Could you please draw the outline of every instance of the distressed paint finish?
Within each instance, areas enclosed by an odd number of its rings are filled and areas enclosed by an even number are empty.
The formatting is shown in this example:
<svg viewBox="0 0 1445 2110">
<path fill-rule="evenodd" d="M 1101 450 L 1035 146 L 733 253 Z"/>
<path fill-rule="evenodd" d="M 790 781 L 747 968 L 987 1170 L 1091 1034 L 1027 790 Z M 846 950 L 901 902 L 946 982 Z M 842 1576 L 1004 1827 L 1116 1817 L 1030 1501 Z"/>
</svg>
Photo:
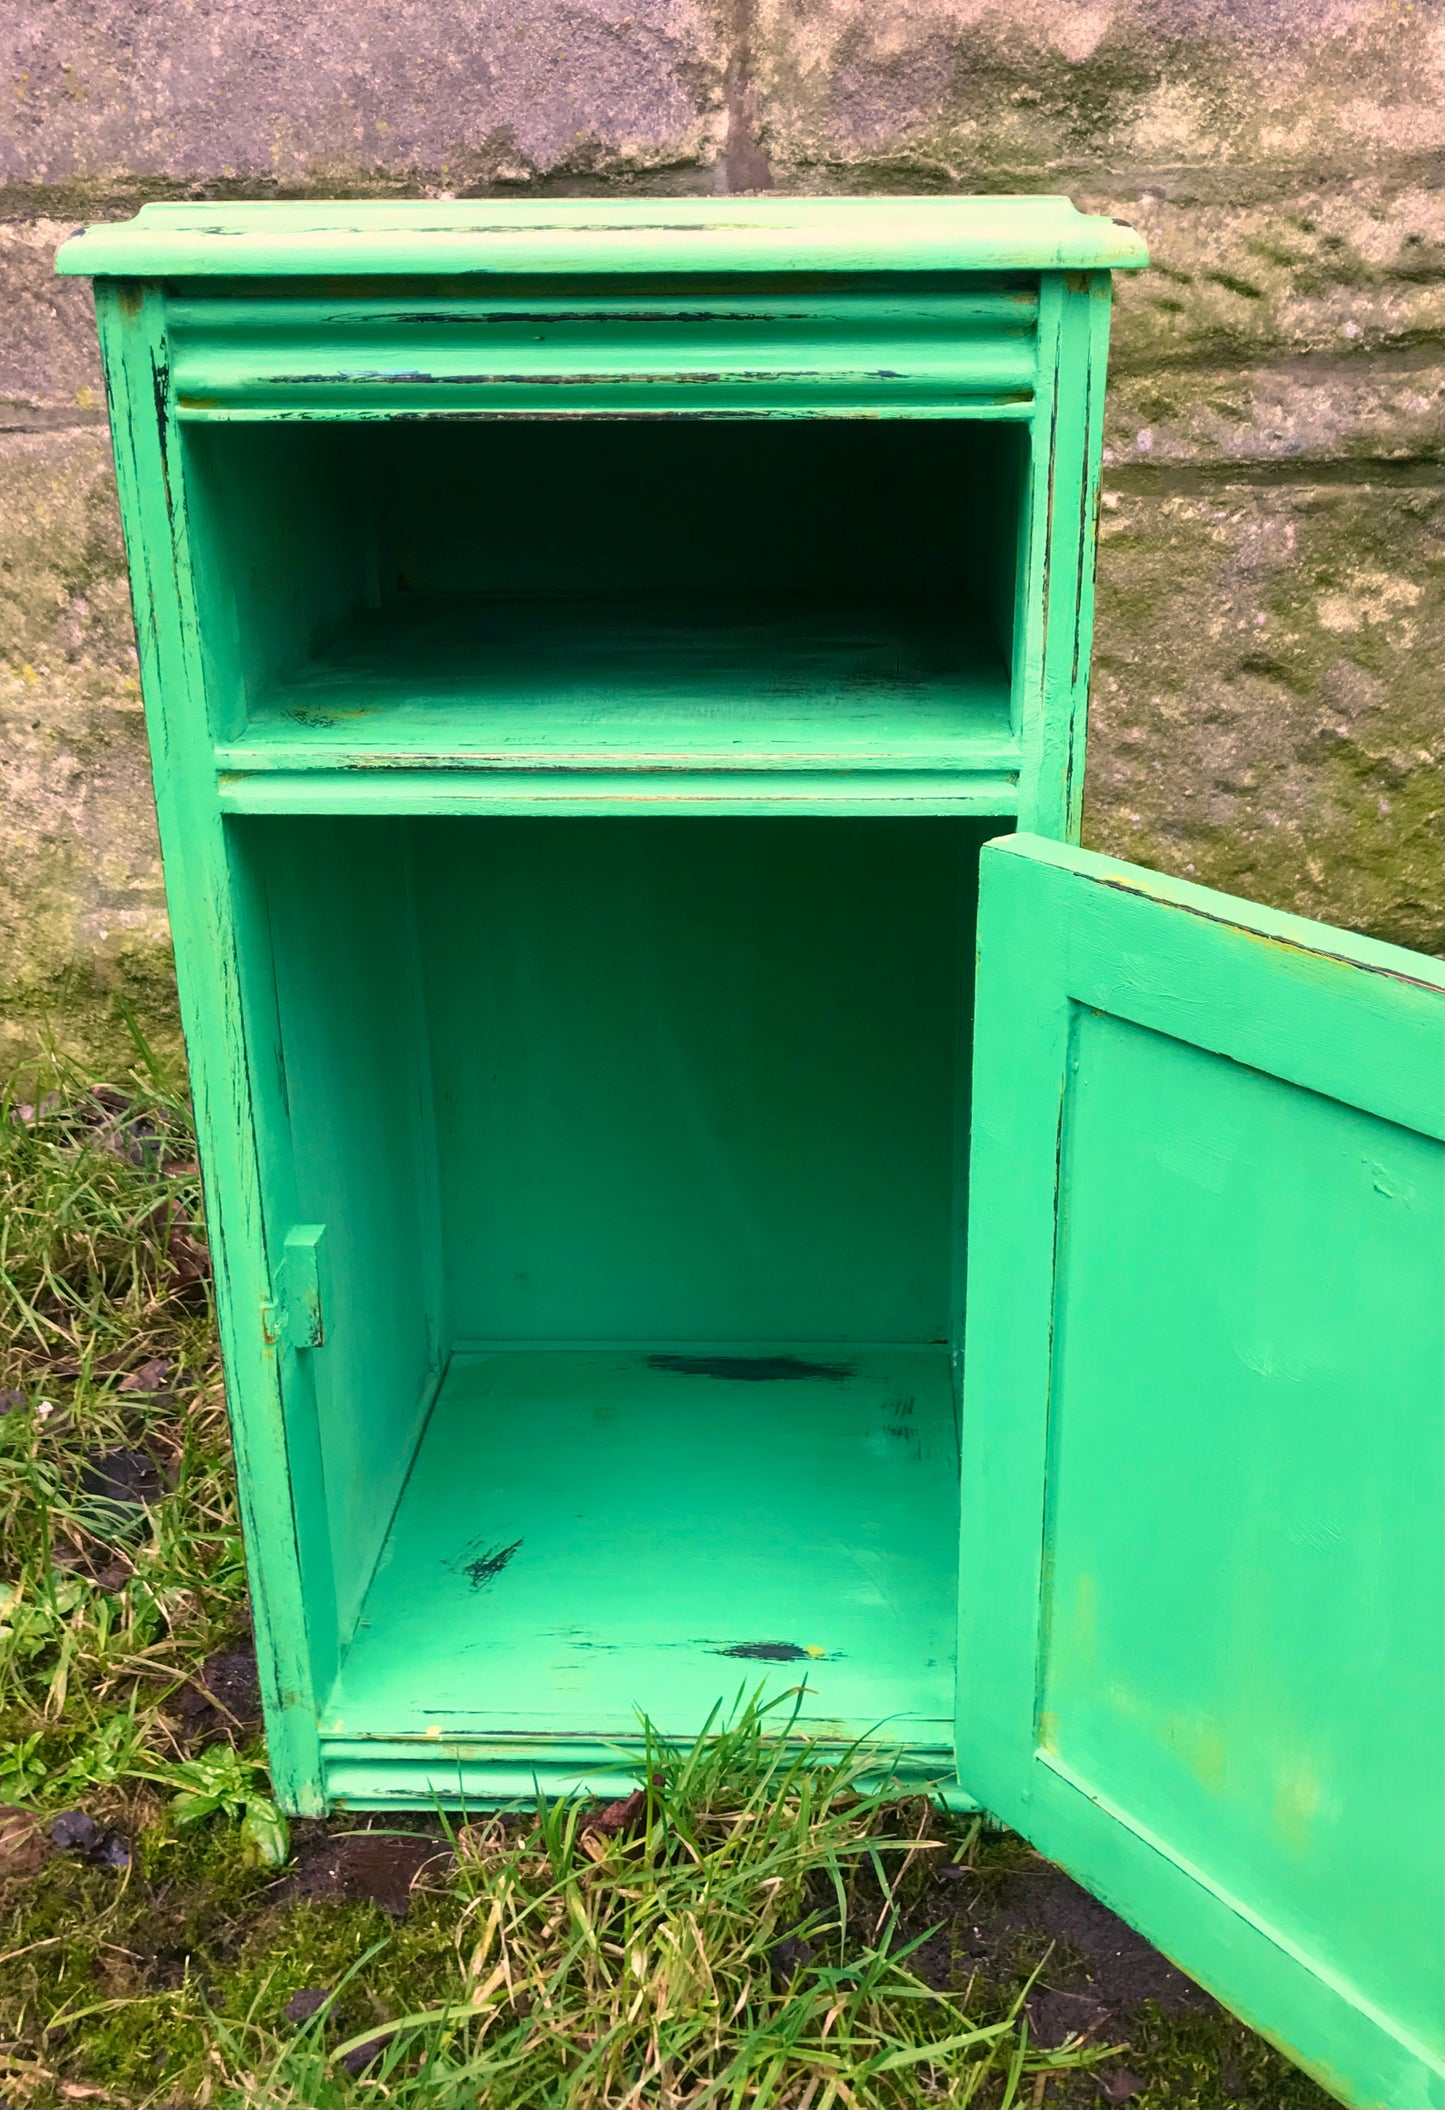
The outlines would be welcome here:
<svg viewBox="0 0 1445 2110">
<path fill-rule="evenodd" d="M 739 1642 L 796 1642 L 809 1682 L 813 1628 L 833 1630 L 831 1682 L 808 1721 L 842 1741 L 871 1728 L 916 1780 L 948 1771 L 957 1471 L 951 1327 L 955 1139 L 966 1127 L 967 959 L 981 820 L 361 817 L 311 815 L 236 822 L 236 865 L 268 910 L 274 1038 L 284 1079 L 291 1206 L 304 1226 L 286 1239 L 283 1307 L 291 1340 L 292 1258 L 324 1223 L 318 1280 L 325 1339 L 294 1358 L 325 1479 L 336 1617 L 351 1643 L 321 1721 L 327 1798 L 431 1801 L 441 1764 L 470 1801 L 495 1765 L 500 1796 L 526 1752 L 553 1779 L 558 1739 L 611 1769 L 638 1705 L 676 1731 L 768 1671 L 703 1645 L 728 1606 L 753 1605 Z M 476 1537 L 471 1560 L 525 1538 L 532 1554 L 488 1576 L 489 1628 L 479 1630 L 453 1588 L 459 1546 Z M 490 1350 L 520 1377 L 514 1386 L 466 1376 Z M 672 1574 L 682 1541 L 694 1547 L 687 1584 Z M 451 1359 L 435 1406 L 436 1344 Z"/>
<path fill-rule="evenodd" d="M 1073 837 L 1078 830 L 1110 272 L 1145 261 L 1133 231 L 1047 199 L 882 200 L 562 201 L 555 204 L 147 207 L 129 224 L 91 229 L 62 248 L 58 267 L 111 287 L 154 280 L 166 340 L 166 418 L 187 489 L 205 708 L 215 742 L 204 791 L 231 812 L 436 810 L 530 811 L 540 768 L 549 811 L 753 811 L 986 812 Z M 628 483 L 591 435 L 611 420 L 644 428 L 659 485 L 631 532 L 636 577 L 624 579 L 595 542 L 593 580 L 517 521 L 512 543 L 537 542 L 537 576 L 513 579 L 500 552 L 477 551 L 475 587 L 504 601 L 459 634 L 454 597 L 430 615 L 397 533 L 427 510 L 421 490 L 383 498 L 412 453 L 433 481 L 417 426 L 446 434 L 458 481 L 440 516 L 461 523 L 464 489 L 506 492 L 494 520 L 550 486 L 565 458 L 548 428 L 577 422 L 614 495 Z M 725 490 L 730 427 L 739 486 L 815 489 L 820 528 L 873 476 L 867 457 L 925 465 L 920 425 L 940 426 L 932 471 L 908 465 L 827 565 L 799 538 L 782 576 L 755 524 L 698 514 L 683 539 L 656 532 L 689 488 Z M 716 605 L 663 608 L 656 597 L 690 543 L 691 579 Z M 785 444 L 789 426 L 839 434 L 836 469 Z M 555 593 L 564 576 L 584 597 L 561 620 Z M 431 785 L 376 786 L 398 770 L 426 773 Z M 531 468 L 512 444 L 519 431 L 536 436 Z"/>
<path fill-rule="evenodd" d="M 201 1142 L 277 1794 L 299 1812 L 615 1788 L 627 1775 L 632 1705 L 680 1733 L 745 1683 L 806 1684 L 805 1723 L 829 1745 L 873 1732 L 904 1777 L 1004 1813 L 1354 2103 L 1436 2103 L 1418 1869 L 1429 1787 L 1419 1555 L 1429 1439 L 1415 1333 L 1440 1236 L 1425 1208 L 1425 1066 L 1439 1045 L 1439 977 L 1429 963 L 1032 839 L 990 850 L 976 1064 L 969 965 L 981 841 L 1002 825 L 1077 839 L 1111 270 L 1144 261 L 1135 236 L 1053 200 L 159 208 L 70 244 L 61 268 L 95 272 Z M 810 531 L 778 550 L 755 535 L 759 493 L 809 491 Z M 1404 1816 L 1388 1852 L 1362 1816 L 1386 1792 Z M 968 1410 L 959 1385 L 969 1248 Z M 646 1495 L 658 1467 L 677 1514 Z"/>
<path fill-rule="evenodd" d="M 371 1720 L 375 1783 L 339 1725 L 334 1782 L 316 1734 L 454 1346 L 532 1307 L 506 1288 L 523 1266 L 551 1285 L 546 1332 L 564 1345 L 619 1325 L 669 1351 L 724 1330 L 771 1354 L 820 1329 L 947 1362 L 966 1112 L 966 918 L 980 833 L 1024 808 L 1070 825 L 1069 793 L 1040 785 L 1044 708 L 1082 716 L 1077 582 L 1091 567 L 1084 512 L 1109 265 L 1141 260 L 1134 237 L 1048 200 L 899 208 L 772 202 L 618 212 L 627 239 L 599 241 L 585 211 L 462 208 L 438 234 L 431 209 L 247 210 L 224 236 L 215 215 L 152 214 L 71 244 L 62 268 L 95 266 L 212 1220 L 279 1792 L 292 1807 L 434 1794 L 415 1757 Z M 536 1097 L 554 1049 L 562 1151 L 523 1120 L 507 1188 L 556 1196 L 556 1224 L 471 1229 L 466 1194 L 492 1194 L 509 1111 L 454 1059 L 497 1031 L 473 1006 L 508 958 L 533 960 L 532 991 L 555 990 L 504 1089 Z M 668 1127 L 668 1061 L 643 1095 L 626 994 L 637 930 L 672 893 L 671 973 L 633 1007 L 703 1059 Z M 617 1247 L 613 1287 L 568 1302 L 577 1235 L 621 1177 L 646 1205 Z M 745 534 L 746 510 L 768 478 L 815 488 L 818 527 L 784 571 Z M 615 1009 L 569 983 L 543 914 L 580 924 L 567 891 L 597 914 L 592 961 L 621 936 Z M 919 1693 L 949 1672 L 917 1622 L 899 1661 L 857 1666 L 846 1734 L 859 1730 L 872 1674 Z M 947 1720 L 933 1695 L 913 1728 L 875 1723 L 917 1779 L 947 1771 Z M 453 1753 L 469 1784 L 515 1782 L 519 1758 L 499 1718 Z M 616 1708 L 531 1733 L 530 1763 L 561 1779 L 580 1734 L 616 1739 Z M 691 545 L 656 533 L 677 477 L 713 494 Z M 613 493 L 611 538 L 568 527 L 567 479 Z M 521 890 L 523 837 L 454 835 L 455 828 L 568 827 Z M 485 867 L 466 967 L 447 944 Z M 666 1714 L 673 1686 L 664 1649 L 638 1699 Z M 569 833 L 587 815 L 644 825 L 643 838 Z M 778 817 L 793 831 L 750 849 L 734 831 Z M 709 1022 L 724 986 L 752 1021 Z M 936 1465 L 936 1495 L 952 1518 L 957 1474 Z"/>
<path fill-rule="evenodd" d="M 429 1095 L 436 1001 L 423 985 L 422 934 L 446 925 L 431 838 L 397 835 L 453 816 L 945 819 L 1077 824 L 1066 771 L 1044 775 L 1044 710 L 1082 722 L 1079 583 L 1092 565 L 1086 513 L 1109 270 L 1144 260 L 1136 236 L 1057 201 L 762 201 L 591 204 L 154 210 L 66 245 L 60 269 L 95 273 L 210 1204 L 279 1793 L 308 1809 L 325 1794 L 315 1729 L 451 1348 L 435 1164 L 455 1143 Z M 699 551 L 657 533 L 668 475 L 721 489 L 719 442 L 748 462 L 732 478 L 815 482 L 823 539 L 780 601 L 775 562 L 724 509 Z M 601 489 L 625 491 L 646 446 L 657 466 L 620 544 L 559 542 L 545 494 L 586 440 Z M 275 829 L 291 821 L 388 828 L 334 911 L 319 919 L 320 877 Z M 540 595 L 540 621 L 515 600 L 455 614 L 470 581 Z M 923 1279 L 943 1279 L 957 1208 L 944 1201 Z M 915 984 L 945 990 L 958 958 L 950 939 Z M 946 1122 L 932 1142 L 944 1193 L 958 1149 Z M 489 543 L 471 492 L 502 485 Z M 559 584 L 584 589 L 572 627 L 557 620 Z M 400 988 L 414 1011 L 410 1038 L 388 1032 Z M 676 599 L 700 582 L 723 597 L 709 612 Z M 958 596 L 959 567 L 974 573 L 975 607 Z M 947 1339 L 944 1299 L 924 1338 Z M 609 422 L 627 451 L 599 454 Z M 403 523 L 386 510 L 411 479 Z M 531 573 L 507 572 L 531 542 Z"/>
<path fill-rule="evenodd" d="M 841 1746 L 871 1736 L 928 1756 L 935 1775 L 947 1770 L 953 1707 L 952 1585 L 956 1553 L 957 1444 L 947 1348 L 850 1347 L 835 1340 L 770 1351 L 729 1340 L 704 1353 L 515 1348 L 455 1354 L 365 1602 L 357 1636 L 321 1719 L 324 1753 L 373 1738 L 417 1746 L 442 1738 L 464 1759 L 469 1738 L 593 1739 L 600 1759 L 611 1740 L 636 1738 L 639 1695 L 645 1694 L 658 1732 L 683 1741 L 742 1687 L 785 1696 L 803 1683 L 797 1729 Z"/>
<path fill-rule="evenodd" d="M 194 422 L 298 415 L 346 419 L 360 416 L 637 415 L 1028 415 L 1034 381 L 1039 279 L 1028 274 L 951 273 L 920 281 L 888 271 L 859 275 L 854 285 L 810 278 L 784 293 L 775 274 L 739 295 L 726 280 L 680 277 L 661 299 L 655 290 L 599 290 L 591 278 L 563 296 L 531 285 L 459 298 L 445 281 L 402 282 L 385 296 L 320 299 L 305 293 L 238 300 L 196 295 L 173 305 L 176 398 L 179 415 Z"/>
<path fill-rule="evenodd" d="M 302 1444 L 285 1426 L 305 1409 L 294 1396 L 283 1406 L 279 1350 L 262 1325 L 262 1307 L 271 1300 L 264 1179 L 284 1194 L 285 1160 L 268 1161 L 255 1116 L 267 1097 L 265 1040 L 243 1027 L 243 984 L 264 970 L 264 936 L 256 927 L 255 905 L 234 868 L 212 781 L 207 728 L 198 703 L 202 680 L 184 490 L 171 411 L 162 296 L 156 290 L 129 282 L 96 290 L 134 597 L 160 827 L 202 1162 L 270 1752 L 278 1796 L 301 1814 L 322 1809 L 315 1709 L 337 1659 L 327 1563 L 301 1550 L 322 1520 L 302 1515 L 308 1491 L 319 1492 Z"/>
<path fill-rule="evenodd" d="M 1080 215 L 1067 198 L 986 196 L 973 198 L 747 198 L 589 199 L 444 203 L 400 201 L 148 205 L 130 222 L 91 227 L 61 253 L 60 270 L 92 276 L 211 278 L 462 276 L 471 278 L 766 273 L 926 272 L 964 268 L 986 271 L 1137 268 L 1145 262 L 1144 244 L 1131 228 L 1102 216 Z"/>
<path fill-rule="evenodd" d="M 962 1518 L 959 1764 L 972 1789 L 1350 2102 L 1409 2110 L 1440 2103 L 1440 1384 L 1442 975 L 1436 962 L 1058 845 L 1018 837 L 982 856 Z"/>
<path fill-rule="evenodd" d="M 441 771 L 416 768 L 387 775 L 320 769 L 303 772 L 218 772 L 217 797 L 222 812 L 239 815 L 517 815 L 579 817 L 591 814 L 741 817 L 768 814 L 783 816 L 1008 816 L 1017 802 L 1017 775 L 987 770 L 958 775 L 894 769 L 887 771 L 698 771 L 672 768 L 640 782 L 637 774 L 617 770 Z"/>
</svg>

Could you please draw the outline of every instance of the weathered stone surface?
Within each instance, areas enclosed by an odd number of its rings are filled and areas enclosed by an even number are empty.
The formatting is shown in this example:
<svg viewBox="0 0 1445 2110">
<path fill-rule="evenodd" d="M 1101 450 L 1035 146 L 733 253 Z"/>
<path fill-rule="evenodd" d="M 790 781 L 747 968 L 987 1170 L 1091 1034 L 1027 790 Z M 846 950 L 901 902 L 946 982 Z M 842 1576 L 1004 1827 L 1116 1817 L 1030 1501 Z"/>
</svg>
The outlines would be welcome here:
<svg viewBox="0 0 1445 2110">
<path fill-rule="evenodd" d="M 102 432 L 11 435 L 0 441 L 0 805 L 0 1072 L 52 1030 L 64 1045 L 103 1060 L 124 1041 L 113 995 L 128 996 L 153 1033 L 174 1031 L 168 941 L 142 715 L 106 435 Z"/>
<path fill-rule="evenodd" d="M 145 195 L 425 194 L 553 189 L 1060 190 L 1143 229 L 1154 268 L 1117 286 L 1087 809 L 1088 839 L 1122 854 L 1411 944 L 1439 943 L 1439 549 L 1432 483 L 1440 457 L 1440 0 L 750 0 L 325 0 L 155 6 L 148 0 L 15 0 L 0 29 L 0 364 L 0 896 L 0 1053 L 33 1040 L 42 1008 L 72 1045 L 108 1049 L 106 991 L 129 993 L 153 1031 L 173 1031 L 164 919 L 87 288 L 50 277 L 51 251 L 79 218 L 130 211 Z"/>
<path fill-rule="evenodd" d="M 1086 793 L 1086 838 L 1092 846 L 1265 902 L 1431 951 L 1440 948 L 1441 710 L 1440 500 L 1434 489 L 1303 485 L 1273 490 L 1222 485 L 1203 491 L 1108 491 L 1102 517 L 1097 635 Z"/>
<path fill-rule="evenodd" d="M 0 21 L 0 178 L 28 187 L 113 176 L 236 181 L 253 194 L 269 185 L 345 186 L 373 172 L 423 172 L 434 185 L 456 187 L 565 171 L 593 175 L 687 164 L 707 158 L 720 132 L 722 57 L 713 18 L 694 0 L 322 0 L 310 6 L 264 0 L 239 8 L 214 0 L 158 7 L 149 0 L 50 0 L 10 8 Z"/>
<path fill-rule="evenodd" d="M 1150 269 L 1122 279 L 1117 288 L 1113 367 L 1116 373 L 1153 372 L 1173 364 L 1307 354 L 1360 359 L 1369 353 L 1427 349 L 1437 355 L 1442 317 L 1441 274 L 1444 267 L 1439 189 L 1377 171 L 1259 201 L 1250 200 L 1251 171 L 1241 170 L 1236 202 L 1194 200 L 1186 183 L 1175 184 L 1182 195 L 1110 193 L 1078 200 L 1131 221 L 1150 243 Z"/>
<path fill-rule="evenodd" d="M 1109 171 L 1139 189 L 1165 173 L 1214 203 L 1267 195 L 1305 171 L 1348 179 L 1388 157 L 1419 156 L 1422 176 L 1437 155 L 1440 92 L 1439 11 L 1435 5 L 1397 6 L 1385 0 L 1088 0 L 916 0 L 884 7 L 871 0 L 760 0 L 752 39 L 762 142 L 775 166 L 908 189 L 928 184 L 987 190 L 1094 187 Z"/>
<path fill-rule="evenodd" d="M 107 433 L 102 431 L 8 436 L 0 449 L 0 477 L 7 499 L 0 513 L 0 666 L 21 677 L 26 667 L 94 693 L 136 676 L 129 601 Z"/>
<path fill-rule="evenodd" d="M 53 413 L 72 423 L 103 416 L 103 385 L 96 343 L 90 289 L 84 281 L 60 279 L 54 273 L 54 253 L 75 223 L 41 219 L 0 224 L 0 426 L 58 421 Z"/>
<path fill-rule="evenodd" d="M 6 815 L 0 835 L 0 1076 L 48 1041 L 100 1063 L 127 1059 L 129 1040 L 118 998 L 129 1005 L 154 1045 L 178 1044 L 169 938 L 152 813 L 144 730 L 138 696 L 88 697 L 55 678 L 28 682 L 0 673 L 0 792 Z"/>
<path fill-rule="evenodd" d="M 1440 461 L 1444 383 L 1437 357 L 1413 353 L 1396 359 L 1348 360 L 1316 357 L 1267 365 L 1131 370 L 1111 379 L 1105 425 L 1105 465 L 1338 464 L 1368 475 L 1382 463 L 1431 465 Z"/>
<path fill-rule="evenodd" d="M 929 0 L 883 8 L 857 0 L 759 0 L 753 42 L 759 133 L 776 181 L 793 188 L 1059 190 L 1142 229 L 1153 268 L 1117 284 L 1086 822 L 1094 844 L 1249 895 L 1420 946 L 1440 944 L 1440 644 L 1437 509 L 1428 481 L 1440 456 L 1440 8 L 1354 0 Z"/>
</svg>

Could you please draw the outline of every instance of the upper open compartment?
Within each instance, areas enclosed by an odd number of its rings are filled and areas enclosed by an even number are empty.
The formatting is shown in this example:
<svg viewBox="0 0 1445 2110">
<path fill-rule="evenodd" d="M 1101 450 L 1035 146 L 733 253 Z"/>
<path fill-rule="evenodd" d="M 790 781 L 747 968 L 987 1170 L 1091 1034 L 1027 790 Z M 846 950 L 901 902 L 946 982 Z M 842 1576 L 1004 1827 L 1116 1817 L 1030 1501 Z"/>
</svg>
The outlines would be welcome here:
<svg viewBox="0 0 1445 2110">
<path fill-rule="evenodd" d="M 190 664 L 174 722 L 228 813 L 661 812 L 978 813 L 1070 838 L 1079 824 L 1110 273 L 1145 261 L 1137 235 L 1058 199 L 770 199 L 158 206 L 66 245 L 59 268 L 91 273 L 133 367 L 119 392 L 159 420 L 155 535 L 173 544 Z"/>
<path fill-rule="evenodd" d="M 526 420 L 215 424 L 186 429 L 185 463 L 210 705 L 221 767 L 251 771 L 341 768 L 955 769 L 1009 771 L 1018 765 L 1011 692 L 1018 572 L 1026 554 L 1028 429 L 961 420 Z"/>
</svg>

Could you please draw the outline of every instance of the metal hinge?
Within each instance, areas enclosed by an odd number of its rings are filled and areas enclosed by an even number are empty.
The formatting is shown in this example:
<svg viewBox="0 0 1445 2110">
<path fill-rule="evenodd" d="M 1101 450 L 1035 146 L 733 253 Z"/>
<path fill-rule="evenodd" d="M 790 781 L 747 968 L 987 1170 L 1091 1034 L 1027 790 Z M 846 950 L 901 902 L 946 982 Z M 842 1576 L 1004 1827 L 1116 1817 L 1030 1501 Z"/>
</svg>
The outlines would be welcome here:
<svg viewBox="0 0 1445 2110">
<path fill-rule="evenodd" d="M 325 1344 L 325 1327 L 320 1278 L 320 1248 L 326 1230 L 323 1224 L 294 1225 L 285 1238 L 282 1258 L 273 1272 L 271 1296 L 261 1302 L 262 1335 L 269 1346 L 283 1341 L 295 1349 L 311 1349 Z"/>
</svg>

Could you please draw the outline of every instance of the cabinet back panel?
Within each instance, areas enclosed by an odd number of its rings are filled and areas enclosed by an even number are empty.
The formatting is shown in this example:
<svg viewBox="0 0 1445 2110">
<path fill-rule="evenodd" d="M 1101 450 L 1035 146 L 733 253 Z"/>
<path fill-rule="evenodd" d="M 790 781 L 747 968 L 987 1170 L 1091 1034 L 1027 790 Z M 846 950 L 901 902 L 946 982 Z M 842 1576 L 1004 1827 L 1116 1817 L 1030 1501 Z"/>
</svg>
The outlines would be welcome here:
<svg viewBox="0 0 1445 2110">
<path fill-rule="evenodd" d="M 937 819 L 263 820 L 243 825 L 268 889 L 298 1220 L 327 1223 L 328 1339 L 316 1362 L 319 1420 L 343 1572 L 395 1493 L 439 1343 L 945 1342 L 950 1339 L 967 1115 L 972 939 L 978 847 L 998 823 Z"/>
<path fill-rule="evenodd" d="M 461 432 L 431 426 L 394 432 L 363 428 L 385 486 L 379 509 L 383 592 L 724 591 L 835 591 L 840 587 L 919 594 L 954 590 L 1007 546 L 1019 503 L 1016 467 L 1028 444 L 1024 429 L 959 422 L 597 422 L 489 424 Z"/>
<path fill-rule="evenodd" d="M 956 1123 L 966 1122 L 967 1006 L 977 845 L 997 824 L 927 821 L 649 819 L 448 821 L 417 830 L 415 853 L 432 1042 L 450 1325 L 453 1341 L 947 1340 L 951 1305 Z"/>
</svg>

